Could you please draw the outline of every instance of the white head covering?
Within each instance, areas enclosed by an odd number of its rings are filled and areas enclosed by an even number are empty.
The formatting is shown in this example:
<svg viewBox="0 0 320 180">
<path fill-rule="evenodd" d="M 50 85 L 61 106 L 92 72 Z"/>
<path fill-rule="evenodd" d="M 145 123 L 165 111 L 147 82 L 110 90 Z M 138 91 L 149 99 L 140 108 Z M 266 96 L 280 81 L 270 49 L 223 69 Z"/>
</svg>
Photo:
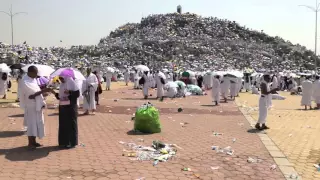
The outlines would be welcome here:
<svg viewBox="0 0 320 180">
<path fill-rule="evenodd" d="M 59 97 L 60 99 L 64 99 L 69 95 L 65 94 L 65 92 L 66 90 L 71 91 L 76 91 L 80 90 L 80 89 L 75 81 L 70 77 L 63 77 L 65 82 L 63 83 L 61 82 L 59 90 Z"/>
</svg>

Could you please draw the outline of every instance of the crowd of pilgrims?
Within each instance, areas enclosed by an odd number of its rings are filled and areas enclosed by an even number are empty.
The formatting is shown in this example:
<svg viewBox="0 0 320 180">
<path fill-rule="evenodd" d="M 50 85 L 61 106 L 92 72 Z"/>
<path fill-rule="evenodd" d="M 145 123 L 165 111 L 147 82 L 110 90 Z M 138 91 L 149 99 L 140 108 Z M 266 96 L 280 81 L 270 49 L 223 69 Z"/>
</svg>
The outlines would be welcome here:
<svg viewBox="0 0 320 180">
<path fill-rule="evenodd" d="M 99 105 L 99 95 L 103 92 L 102 83 L 105 82 L 107 91 L 112 90 L 111 81 L 117 81 L 120 77 L 128 87 L 130 81 L 133 82 L 133 89 L 142 89 L 143 98 L 148 99 L 150 88 L 156 88 L 156 97 L 162 100 L 166 97 L 172 98 L 189 96 L 187 89 L 188 85 L 195 85 L 200 87 L 203 92 L 207 91 L 211 91 L 212 101 L 215 105 L 219 105 L 221 99 L 225 102 L 235 99 L 241 91 L 249 92 L 260 95 L 259 102 L 259 118 L 255 128 L 260 130 L 269 129 L 265 124 L 269 108 L 272 106 L 272 97 L 279 91 L 290 91 L 292 95 L 298 94 L 302 94 L 301 105 L 312 109 L 311 102 L 314 100 L 317 105 L 315 108 L 320 108 L 320 83 L 319 76 L 302 76 L 298 78 L 285 76 L 278 73 L 259 73 L 253 74 L 245 73 L 242 77 L 231 76 L 227 74 L 209 73 L 198 74 L 194 76 L 184 77 L 180 73 L 170 72 L 163 73 L 159 71 L 131 71 L 127 69 L 122 73 L 106 72 L 92 71 L 89 67 L 86 71 L 86 80 L 82 81 L 62 75 L 55 80 L 42 82 L 41 77 L 37 76 L 38 70 L 36 66 L 29 66 L 27 74 L 20 70 L 16 75 L 18 86 L 18 95 L 17 102 L 20 102 L 20 106 L 24 111 L 24 124 L 28 137 L 29 147 L 33 149 L 40 146 L 36 141 L 36 137 L 40 138 L 44 137 L 44 122 L 43 109 L 46 104 L 45 100 L 47 95 L 51 93 L 59 100 L 59 146 L 66 148 L 72 148 L 78 145 L 78 129 L 77 125 L 78 109 L 80 107 L 84 109 L 84 115 L 94 114 L 97 105 Z M 7 92 L 11 87 L 11 81 L 8 73 L 0 73 L 0 93 L 5 100 Z M 183 82 L 176 85 L 171 85 L 178 81 Z M 58 87 L 59 91 L 55 92 L 54 86 Z M 207 93 L 201 93 L 193 95 L 202 95 Z"/>
</svg>

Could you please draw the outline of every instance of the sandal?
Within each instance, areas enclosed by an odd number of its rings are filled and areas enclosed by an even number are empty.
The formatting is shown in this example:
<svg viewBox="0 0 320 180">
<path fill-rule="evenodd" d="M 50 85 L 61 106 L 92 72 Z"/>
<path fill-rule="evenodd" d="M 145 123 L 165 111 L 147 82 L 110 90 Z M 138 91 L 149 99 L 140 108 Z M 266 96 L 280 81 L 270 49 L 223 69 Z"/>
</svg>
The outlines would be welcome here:
<svg viewBox="0 0 320 180">
<path fill-rule="evenodd" d="M 262 125 L 261 128 L 261 130 L 265 130 L 270 129 L 268 126 L 264 125 Z"/>
<path fill-rule="evenodd" d="M 255 127 L 257 130 L 261 130 L 261 128 L 259 124 L 257 123 L 255 126 Z"/>
<path fill-rule="evenodd" d="M 40 143 L 35 143 L 34 146 L 37 147 L 42 147 L 44 145 L 38 144 Z"/>
</svg>

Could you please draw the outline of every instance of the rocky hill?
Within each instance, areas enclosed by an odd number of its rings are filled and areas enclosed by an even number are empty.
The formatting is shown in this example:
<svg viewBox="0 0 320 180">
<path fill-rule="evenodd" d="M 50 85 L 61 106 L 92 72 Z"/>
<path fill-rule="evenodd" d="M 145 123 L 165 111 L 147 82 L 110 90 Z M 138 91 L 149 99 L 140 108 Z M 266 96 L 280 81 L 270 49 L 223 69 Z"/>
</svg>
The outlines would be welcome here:
<svg viewBox="0 0 320 180">
<path fill-rule="evenodd" d="M 240 25 L 233 21 L 209 17 L 202 17 L 195 14 L 183 14 L 173 13 L 167 14 L 151 15 L 142 19 L 140 23 L 129 23 L 118 28 L 107 37 L 101 39 L 98 47 L 104 49 L 103 53 L 107 54 L 110 57 L 121 60 L 128 60 L 152 62 L 159 64 L 169 60 L 175 60 L 176 64 L 183 66 L 198 66 L 202 68 L 210 67 L 214 69 L 237 68 L 251 67 L 257 69 L 265 68 L 280 69 L 298 69 L 303 68 L 308 69 L 312 69 L 316 57 L 313 51 L 307 49 L 299 44 L 295 45 L 278 37 L 272 37 L 262 32 L 254 31 Z"/>
</svg>

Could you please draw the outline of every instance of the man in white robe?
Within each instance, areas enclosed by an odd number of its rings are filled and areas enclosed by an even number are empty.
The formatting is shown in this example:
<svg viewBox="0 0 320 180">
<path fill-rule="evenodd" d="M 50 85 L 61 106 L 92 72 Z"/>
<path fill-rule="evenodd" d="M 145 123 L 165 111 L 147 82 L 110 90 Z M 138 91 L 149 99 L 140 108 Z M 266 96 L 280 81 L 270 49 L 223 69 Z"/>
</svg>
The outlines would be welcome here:
<svg viewBox="0 0 320 180">
<path fill-rule="evenodd" d="M 221 78 L 217 75 L 213 78 L 212 79 L 212 97 L 213 101 L 217 107 L 218 104 L 219 106 L 220 100 L 220 82 L 219 78 Z"/>
<path fill-rule="evenodd" d="M 127 87 L 130 79 L 130 74 L 129 69 L 126 69 L 125 73 L 124 71 L 124 80 L 126 84 Z"/>
<path fill-rule="evenodd" d="M 242 78 L 238 77 L 240 78 L 237 78 L 237 83 L 236 81 L 237 85 L 236 84 L 237 87 L 237 93 L 236 97 L 239 97 L 239 94 L 241 90 L 242 86 Z"/>
<path fill-rule="evenodd" d="M 111 80 L 113 76 L 113 73 L 111 72 L 107 72 L 106 75 L 106 90 L 109 91 L 111 87 Z"/>
<path fill-rule="evenodd" d="M 316 105 L 317 103 L 317 108 L 315 109 L 320 109 L 320 77 L 318 76 L 317 75 L 313 84 L 313 97 L 315 101 Z"/>
<path fill-rule="evenodd" d="M 248 73 L 244 78 L 245 82 L 244 80 L 244 87 L 246 91 L 247 92 L 251 90 L 251 81 L 250 76 Z"/>
<path fill-rule="evenodd" d="M 166 77 L 168 82 L 173 81 L 173 73 L 169 72 L 167 72 L 167 77 Z"/>
<path fill-rule="evenodd" d="M 157 92 L 157 98 L 161 98 L 159 99 L 163 100 L 164 94 L 164 88 L 165 80 L 161 76 L 157 74 L 156 76 Z"/>
<path fill-rule="evenodd" d="M 143 89 L 143 93 L 144 99 L 147 99 L 149 95 L 148 92 L 150 85 L 150 83 L 148 75 L 148 71 L 145 71 L 143 74 L 142 78 L 144 78 Z"/>
<path fill-rule="evenodd" d="M 311 81 L 310 82 L 310 77 L 307 77 L 305 81 L 302 82 L 302 94 L 301 105 L 304 106 L 305 106 L 305 110 L 307 110 L 307 106 L 309 106 L 310 110 L 312 109 L 312 105 L 311 105 L 313 93 L 313 85 Z"/>
<path fill-rule="evenodd" d="M 28 74 L 23 77 L 21 84 L 20 101 L 20 105 L 24 110 L 24 120 L 27 126 L 28 147 L 33 149 L 42 146 L 36 142 L 36 137 L 43 138 L 45 134 L 44 123 L 43 109 L 46 105 L 42 94 L 48 92 L 52 91 L 52 89 L 48 88 L 41 90 L 37 83 L 36 79 L 38 71 L 35 66 L 30 66 L 28 69 Z"/>
<path fill-rule="evenodd" d="M 83 86 L 83 93 L 84 99 L 83 104 L 83 108 L 85 111 L 84 115 L 89 115 L 89 111 L 92 111 L 93 115 L 96 109 L 95 92 L 97 91 L 98 85 L 98 80 L 95 74 L 91 73 L 91 69 L 87 69 L 87 79 L 84 81 Z"/>
<path fill-rule="evenodd" d="M 0 73 L 0 93 L 1 97 L 3 94 L 3 98 L 1 99 L 6 99 L 7 92 L 8 90 L 8 86 L 9 78 L 7 73 Z"/>
<path fill-rule="evenodd" d="M 136 71 L 134 75 L 134 89 L 139 89 L 140 87 L 139 83 L 140 77 L 138 72 Z"/>
<path fill-rule="evenodd" d="M 273 75 L 271 82 L 272 80 L 271 86 L 271 90 L 275 90 L 278 89 L 278 80 L 275 74 L 274 77 Z M 269 100 L 268 98 L 268 105 L 270 109 L 273 105 L 272 104 L 272 95 L 268 96 Z"/>
<path fill-rule="evenodd" d="M 212 79 L 213 81 L 213 77 L 211 73 L 206 73 L 204 76 L 204 81 L 205 89 L 207 89 L 207 90 L 212 88 L 213 83 Z"/>
<path fill-rule="evenodd" d="M 77 104 L 79 108 L 80 107 L 82 106 L 81 103 L 82 102 L 83 102 L 82 88 L 83 86 L 84 80 L 79 79 L 75 79 L 75 82 L 77 86 L 79 89 L 80 96 L 79 97 L 77 100 Z"/>
<path fill-rule="evenodd" d="M 178 92 L 178 91 L 177 87 L 174 87 L 171 86 L 167 87 L 167 94 L 166 92 L 167 96 L 167 97 L 174 98 L 175 98 Z"/>
<path fill-rule="evenodd" d="M 235 98 L 237 95 L 237 85 L 236 81 L 238 81 L 236 79 L 232 79 L 230 82 L 230 96 L 232 100 L 235 100 Z"/>
<path fill-rule="evenodd" d="M 270 75 L 266 74 L 264 75 L 263 76 L 261 82 L 261 94 L 259 100 L 259 115 L 257 124 L 255 126 L 256 129 L 261 130 L 269 129 L 270 128 L 265 125 L 266 121 L 266 117 L 267 119 L 269 104 L 268 106 L 269 96 L 272 96 L 272 94 L 274 91 L 275 90 L 270 90 L 270 86 L 269 84 L 271 77 L 270 79 Z"/>
<path fill-rule="evenodd" d="M 221 83 L 221 94 L 224 99 L 225 102 L 227 102 L 227 100 L 229 93 L 230 85 L 230 81 L 229 77 L 225 75 L 222 80 Z"/>
</svg>

